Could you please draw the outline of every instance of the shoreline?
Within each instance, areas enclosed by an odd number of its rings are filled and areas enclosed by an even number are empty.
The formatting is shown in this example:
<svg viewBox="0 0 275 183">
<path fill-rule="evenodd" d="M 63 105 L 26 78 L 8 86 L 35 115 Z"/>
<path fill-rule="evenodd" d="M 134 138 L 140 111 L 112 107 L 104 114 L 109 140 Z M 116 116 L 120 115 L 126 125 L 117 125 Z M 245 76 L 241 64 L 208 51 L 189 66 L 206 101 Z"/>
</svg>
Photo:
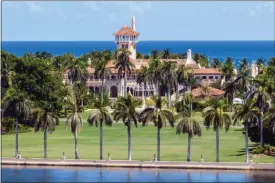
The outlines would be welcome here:
<svg viewBox="0 0 275 183">
<path fill-rule="evenodd" d="M 54 166 L 77 167 L 100 167 L 129 168 L 143 168 L 166 169 L 200 169 L 223 170 L 262 170 L 275 171 L 275 163 L 261 163 L 257 164 L 253 163 L 248 163 L 226 162 L 218 162 L 220 163 L 212 162 L 206 162 L 202 163 L 198 162 L 190 162 L 168 161 L 161 161 L 157 162 L 151 161 L 140 161 L 134 160 L 130 161 L 126 160 L 80 160 L 66 159 L 68 160 L 50 159 L 45 160 L 43 159 L 22 159 L 6 158 L 2 158 L 2 165 L 12 165 L 35 166 Z"/>
</svg>

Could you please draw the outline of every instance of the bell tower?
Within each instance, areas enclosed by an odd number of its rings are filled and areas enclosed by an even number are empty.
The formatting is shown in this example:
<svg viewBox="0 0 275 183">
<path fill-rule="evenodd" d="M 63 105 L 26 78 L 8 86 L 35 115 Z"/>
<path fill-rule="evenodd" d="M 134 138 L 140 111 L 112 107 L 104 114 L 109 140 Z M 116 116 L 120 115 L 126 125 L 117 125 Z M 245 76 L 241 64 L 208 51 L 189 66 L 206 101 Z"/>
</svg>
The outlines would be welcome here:
<svg viewBox="0 0 275 183">
<path fill-rule="evenodd" d="M 138 41 L 138 39 L 139 33 L 135 31 L 136 24 L 135 23 L 135 18 L 133 15 L 132 20 L 132 26 L 130 27 L 126 25 L 121 28 L 120 30 L 114 33 L 115 39 L 115 41 L 117 45 L 117 49 L 123 48 L 127 48 L 131 53 L 130 58 L 135 59 L 136 59 L 136 45 Z"/>
</svg>

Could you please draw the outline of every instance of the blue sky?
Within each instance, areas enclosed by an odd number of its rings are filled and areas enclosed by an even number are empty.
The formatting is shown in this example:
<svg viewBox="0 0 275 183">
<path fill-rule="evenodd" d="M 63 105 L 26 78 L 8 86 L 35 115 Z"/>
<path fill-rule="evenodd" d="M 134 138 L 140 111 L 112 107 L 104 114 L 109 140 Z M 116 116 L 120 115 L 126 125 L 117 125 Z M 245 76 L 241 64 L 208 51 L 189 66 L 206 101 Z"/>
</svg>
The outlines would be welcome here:
<svg viewBox="0 0 275 183">
<path fill-rule="evenodd" d="M 7 41 L 26 41 L 77 40 L 95 41 L 98 40 L 113 40 L 113 33 L 125 25 L 131 25 L 131 17 L 136 16 L 136 29 L 140 34 L 140 40 L 274 40 L 275 33 L 274 32 L 274 2 L 263 1 L 253 2 L 246 1 L 240 2 L 231 1 L 221 2 L 183 2 L 149 2 L 109 2 L 105 1 L 97 2 L 87 1 L 73 2 L 60 2 L 56 1 L 46 2 L 25 1 L 23 2 L 2 2 L 2 40 Z"/>
</svg>

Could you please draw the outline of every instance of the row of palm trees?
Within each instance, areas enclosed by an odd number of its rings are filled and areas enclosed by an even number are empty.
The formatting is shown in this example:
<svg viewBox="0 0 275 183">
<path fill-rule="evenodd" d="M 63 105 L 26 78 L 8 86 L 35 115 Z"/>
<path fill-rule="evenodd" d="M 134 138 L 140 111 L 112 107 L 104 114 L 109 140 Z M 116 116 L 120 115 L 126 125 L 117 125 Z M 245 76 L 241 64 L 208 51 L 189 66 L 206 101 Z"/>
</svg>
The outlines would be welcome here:
<svg viewBox="0 0 275 183">
<path fill-rule="evenodd" d="M 175 121 L 179 119 L 182 122 L 177 125 L 177 133 L 188 133 L 188 156 L 187 160 L 191 160 L 190 155 L 191 137 L 194 135 L 201 135 L 200 127 L 192 115 L 192 96 L 190 92 L 191 88 L 196 84 L 192 76 L 192 69 L 182 66 L 176 67 L 174 63 L 166 62 L 162 63 L 158 58 L 152 58 L 148 67 L 142 67 L 138 74 L 138 82 L 145 85 L 152 84 L 156 87 L 157 93 L 157 99 L 155 107 L 150 107 L 146 108 L 141 112 L 137 112 L 136 109 L 140 102 L 127 93 L 127 75 L 134 69 L 134 65 L 130 62 L 129 57 L 130 53 L 127 49 L 122 49 L 117 51 L 117 60 L 115 64 L 119 74 L 124 74 L 124 97 L 120 98 L 115 106 L 113 116 L 116 121 L 121 119 L 127 126 L 128 132 L 128 159 L 131 160 L 131 123 L 134 122 L 135 126 L 139 122 L 145 125 L 152 121 L 158 129 L 157 132 L 157 159 L 160 160 L 160 129 L 168 122 L 172 127 Z M 274 81 L 271 79 L 274 72 L 273 66 L 260 68 L 261 72 L 257 78 L 250 78 L 244 64 L 243 68 L 244 72 L 235 79 L 231 60 L 226 60 L 221 69 L 222 75 L 226 82 L 225 86 L 227 101 L 223 100 L 209 100 L 209 106 L 203 110 L 203 115 L 206 127 L 212 127 L 216 132 L 216 161 L 219 161 L 219 129 L 225 126 L 227 131 L 231 123 L 231 118 L 224 110 L 232 103 L 228 98 L 233 95 L 230 99 L 242 92 L 246 92 L 246 96 L 242 97 L 246 103 L 234 106 L 234 122 L 236 123 L 240 120 L 244 120 L 245 124 L 251 124 L 255 122 L 254 117 L 257 116 L 256 124 L 260 127 L 261 145 L 263 145 L 263 118 L 269 121 L 270 126 L 274 125 L 274 115 L 267 110 L 272 111 L 271 105 L 267 105 L 269 99 L 273 101 L 274 91 Z M 55 114 L 47 110 L 32 110 L 25 96 L 19 96 L 16 92 L 11 89 L 4 99 L 7 103 L 6 108 L 13 110 L 16 115 L 16 136 L 18 137 L 18 119 L 31 113 L 35 113 L 35 120 L 44 127 L 44 145 L 47 141 L 47 132 L 51 132 L 55 125 L 58 119 Z M 71 107 L 72 113 L 68 118 L 66 122 L 66 127 L 70 123 L 72 132 L 75 139 L 75 159 L 79 158 L 77 146 L 78 129 L 82 127 L 82 117 L 78 114 L 79 108 L 76 99 L 76 88 L 80 83 L 84 83 L 87 76 L 87 72 L 84 64 L 78 60 L 73 60 L 68 67 L 69 71 L 69 76 L 72 81 L 72 89 L 68 89 L 66 100 L 66 104 Z M 105 89 L 104 80 L 109 71 L 107 67 L 107 62 L 103 57 L 95 62 L 95 74 L 102 79 L 101 96 L 95 99 L 94 104 L 96 111 L 91 114 L 88 120 L 89 124 L 99 124 L 100 128 L 100 159 L 102 159 L 102 124 L 112 124 L 112 115 L 108 113 L 107 107 L 109 104 L 107 94 L 103 92 Z M 177 89 L 178 83 L 188 88 L 189 92 L 183 91 L 180 103 L 182 109 L 176 112 L 172 107 L 171 94 L 174 90 L 178 96 Z M 168 106 L 163 106 L 161 100 L 161 90 L 167 91 Z M 18 138 L 16 140 L 16 158 L 18 154 Z M 46 145 L 44 146 L 44 158 L 47 158 L 47 153 Z M 253 107 L 253 110 L 247 110 Z M 248 136 L 245 141 L 248 142 Z"/>
</svg>

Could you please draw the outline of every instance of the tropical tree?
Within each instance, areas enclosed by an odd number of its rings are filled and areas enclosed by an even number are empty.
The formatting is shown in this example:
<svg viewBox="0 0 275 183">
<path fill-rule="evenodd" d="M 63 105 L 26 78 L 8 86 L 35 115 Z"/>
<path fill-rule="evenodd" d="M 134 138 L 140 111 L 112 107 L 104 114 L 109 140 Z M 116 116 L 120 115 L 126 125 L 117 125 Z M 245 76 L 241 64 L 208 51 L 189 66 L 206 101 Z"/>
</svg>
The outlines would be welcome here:
<svg viewBox="0 0 275 183">
<path fill-rule="evenodd" d="M 139 84 L 143 84 L 144 89 L 143 94 L 144 97 L 145 95 L 145 101 L 146 99 L 147 90 L 146 92 L 147 84 L 151 82 L 151 80 L 149 70 L 147 66 L 141 66 L 141 67 L 137 74 L 137 83 Z"/>
<path fill-rule="evenodd" d="M 211 62 L 211 66 L 214 68 L 220 68 L 222 65 L 221 61 L 220 61 L 216 58 L 214 58 Z"/>
<path fill-rule="evenodd" d="M 134 70 L 135 66 L 130 60 L 129 57 L 131 54 L 131 53 L 128 49 L 122 48 L 118 50 L 117 56 L 117 60 L 115 62 L 115 68 L 118 69 L 118 75 L 119 77 L 122 73 L 124 76 L 124 96 L 128 95 L 127 94 L 127 74 L 129 74 L 130 75 L 133 68 Z"/>
<path fill-rule="evenodd" d="M 176 65 L 174 63 L 170 62 L 164 62 L 164 63 L 161 70 L 162 80 L 163 84 L 167 86 L 167 92 L 168 102 L 168 106 L 171 107 L 171 97 L 172 89 L 176 90 L 177 88 L 177 80 Z"/>
<path fill-rule="evenodd" d="M 152 50 L 151 53 L 151 58 L 154 59 L 158 59 L 159 58 L 159 54 L 160 54 L 158 50 Z"/>
<path fill-rule="evenodd" d="M 162 58 L 165 59 L 169 59 L 171 55 L 171 53 L 170 49 L 164 49 L 162 52 Z"/>
<path fill-rule="evenodd" d="M 142 101 L 134 98 L 131 94 L 130 92 L 129 92 L 126 97 L 121 97 L 118 99 L 113 112 L 114 120 L 119 121 L 121 118 L 126 127 L 127 125 L 128 141 L 128 160 L 130 161 L 132 160 L 132 156 L 131 151 L 132 150 L 131 141 L 132 136 L 131 129 L 131 123 L 133 122 L 136 127 L 139 119 L 139 114 L 136 110 L 136 108 L 140 106 L 142 103 Z"/>
<path fill-rule="evenodd" d="M 268 64 L 270 66 L 275 66 L 275 57 L 271 58 L 270 57 Z"/>
<path fill-rule="evenodd" d="M 101 60 L 97 61 L 97 62 L 95 66 L 95 75 L 99 78 L 100 78 L 102 82 L 101 87 L 101 97 L 103 100 L 104 87 L 105 89 L 104 85 L 104 82 L 106 77 L 110 76 L 110 71 L 108 67 L 107 69 L 107 65 L 109 62 L 109 60 Z"/>
<path fill-rule="evenodd" d="M 158 59 L 150 59 L 149 64 L 149 74 L 150 74 L 152 79 L 151 79 L 154 84 L 155 84 L 156 90 L 157 93 L 160 94 L 160 84 L 162 80 L 161 71 L 162 66 L 162 62 Z"/>
<path fill-rule="evenodd" d="M 59 100 L 62 105 L 63 103 L 63 107 L 65 112 L 65 117 L 67 117 L 68 113 L 67 111 L 69 106 L 74 103 L 74 95 L 72 87 L 67 85 L 62 85 L 59 91 L 58 92 Z"/>
<path fill-rule="evenodd" d="M 168 121 L 171 127 L 174 127 L 174 111 L 168 108 L 162 108 L 160 95 L 156 103 L 156 107 L 152 108 L 152 107 L 145 108 L 140 114 L 140 120 L 144 126 L 150 122 L 153 122 L 154 124 L 157 128 L 157 161 L 160 161 L 160 131 L 164 124 L 165 125 Z"/>
<path fill-rule="evenodd" d="M 246 153 L 246 157 L 245 161 L 247 164 L 249 159 L 248 140 L 248 133 L 249 127 L 253 124 L 256 119 L 256 122 L 259 114 L 259 110 L 255 105 L 255 100 L 248 100 L 243 104 L 234 104 L 234 113 L 232 117 L 234 121 L 233 124 L 234 125 L 239 124 L 240 121 L 243 121 L 243 124 L 245 128 L 245 141 Z"/>
<path fill-rule="evenodd" d="M 258 119 L 260 130 L 260 144 L 262 148 L 264 143 L 263 134 L 263 117 L 265 112 L 265 108 L 267 108 L 268 104 L 267 102 L 274 99 L 274 93 L 271 91 L 274 91 L 274 88 L 271 86 L 274 86 L 274 82 L 271 78 L 267 73 L 258 74 L 256 78 L 252 80 L 252 84 L 257 87 L 256 88 L 256 89 L 249 94 L 248 97 L 250 99 L 256 98 L 256 105 L 260 110 L 260 114 Z"/>
<path fill-rule="evenodd" d="M 207 128 L 208 129 L 212 126 L 214 131 L 216 131 L 216 162 L 219 162 L 219 129 L 225 127 L 225 130 L 228 131 L 231 124 L 231 119 L 229 115 L 224 112 L 224 109 L 228 107 L 225 100 L 223 99 L 218 100 L 216 99 L 209 99 L 211 100 L 207 101 L 208 107 L 204 108 L 202 112 L 202 116 L 204 117 L 204 124 Z"/>
<path fill-rule="evenodd" d="M 4 117 L 11 117 L 16 119 L 16 131 L 15 150 L 15 158 L 19 157 L 18 156 L 18 140 L 19 120 L 21 120 L 25 119 L 30 116 L 31 113 L 32 101 L 30 101 L 25 93 L 15 88 L 9 88 L 6 93 L 5 97 L 3 99 L 3 103 Z"/>
<path fill-rule="evenodd" d="M 249 71 L 249 67 L 248 60 L 245 58 L 243 58 L 240 62 L 238 70 L 239 75 L 248 75 Z"/>
<path fill-rule="evenodd" d="M 187 116 L 183 113 L 179 113 L 175 118 L 180 120 L 177 126 L 176 130 L 176 134 L 181 134 L 187 133 L 188 137 L 188 145 L 187 156 L 187 160 L 188 162 L 191 161 L 191 140 L 193 136 L 198 135 L 196 136 L 201 136 L 201 129 L 200 125 L 197 120 L 196 120 L 191 116 Z"/>
<path fill-rule="evenodd" d="M 232 58 L 228 57 L 225 60 L 225 61 L 221 68 L 221 73 L 222 71 L 221 75 L 223 79 L 224 77 L 225 81 L 226 82 L 230 81 L 234 78 L 232 77 L 235 76 L 234 71 L 234 67 Z"/>
<path fill-rule="evenodd" d="M 185 104 L 185 94 L 186 90 L 185 87 L 188 86 L 188 81 L 191 76 L 193 72 L 193 70 L 191 68 L 184 65 L 180 65 L 177 69 L 177 82 L 183 86 L 183 96 L 184 100 L 183 100 Z M 179 89 L 175 90 L 178 91 L 178 90 Z"/>
<path fill-rule="evenodd" d="M 73 112 L 71 115 L 69 115 L 65 123 L 66 131 L 69 123 L 71 124 L 71 131 L 74 136 L 75 146 L 74 151 L 75 149 L 75 159 L 79 159 L 80 157 L 79 158 L 78 145 L 78 136 L 77 132 L 83 127 L 83 122 L 82 117 L 78 114 L 77 110 L 77 106 L 75 105 L 72 106 Z"/>
<path fill-rule="evenodd" d="M 48 109 L 44 109 L 37 107 L 32 110 L 33 115 L 35 124 L 34 125 L 35 132 L 37 132 L 40 130 L 44 131 L 44 159 L 47 159 L 47 134 L 48 132 L 51 133 L 55 130 L 56 125 L 59 123 L 59 119 L 58 115 Z"/>
<path fill-rule="evenodd" d="M 93 110 L 87 120 L 90 125 L 91 125 L 95 124 L 97 128 L 98 124 L 99 124 L 100 130 L 100 160 L 104 159 L 103 158 L 103 130 L 102 132 L 103 123 L 105 123 L 105 125 L 110 126 L 112 125 L 113 121 L 112 117 L 108 110 L 108 106 L 110 105 L 109 95 L 107 92 L 103 92 L 103 99 L 101 95 L 101 97 L 96 97 L 94 102 L 94 106 L 95 110 Z"/>
</svg>

